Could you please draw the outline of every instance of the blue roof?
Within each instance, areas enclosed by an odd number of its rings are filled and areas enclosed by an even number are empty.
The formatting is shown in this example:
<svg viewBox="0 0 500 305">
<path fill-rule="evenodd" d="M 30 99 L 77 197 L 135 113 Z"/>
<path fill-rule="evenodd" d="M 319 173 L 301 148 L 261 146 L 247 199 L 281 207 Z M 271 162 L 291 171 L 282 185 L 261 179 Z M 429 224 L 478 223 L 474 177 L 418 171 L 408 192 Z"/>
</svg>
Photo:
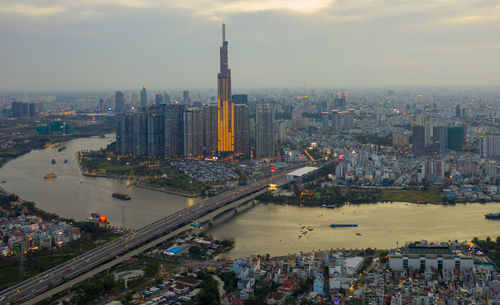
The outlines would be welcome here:
<svg viewBox="0 0 500 305">
<path fill-rule="evenodd" d="M 183 251 L 184 250 L 186 249 L 184 248 L 172 247 L 174 248 L 171 248 L 165 251 L 166 254 L 171 255 L 175 255 Z"/>
</svg>

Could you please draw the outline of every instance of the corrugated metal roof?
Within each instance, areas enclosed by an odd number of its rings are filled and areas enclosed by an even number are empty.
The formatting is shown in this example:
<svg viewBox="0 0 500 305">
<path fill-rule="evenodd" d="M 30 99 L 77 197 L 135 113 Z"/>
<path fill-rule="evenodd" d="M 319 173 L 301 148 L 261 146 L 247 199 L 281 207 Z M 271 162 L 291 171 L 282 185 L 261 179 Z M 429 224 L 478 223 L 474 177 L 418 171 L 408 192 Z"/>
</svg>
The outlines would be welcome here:
<svg viewBox="0 0 500 305">
<path fill-rule="evenodd" d="M 317 167 L 303 167 L 287 174 L 287 176 L 294 176 L 299 177 L 311 172 L 312 172 L 318 169 Z"/>
</svg>

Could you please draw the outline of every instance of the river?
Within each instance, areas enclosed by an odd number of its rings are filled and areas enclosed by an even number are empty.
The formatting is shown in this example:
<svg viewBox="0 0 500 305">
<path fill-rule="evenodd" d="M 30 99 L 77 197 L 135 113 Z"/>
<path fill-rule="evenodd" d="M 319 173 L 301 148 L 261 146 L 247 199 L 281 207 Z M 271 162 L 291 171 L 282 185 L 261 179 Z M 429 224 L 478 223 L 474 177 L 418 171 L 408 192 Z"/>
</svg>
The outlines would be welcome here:
<svg viewBox="0 0 500 305">
<path fill-rule="evenodd" d="M 358 249 L 370 247 L 381 249 L 393 248 L 408 241 L 426 240 L 431 241 L 470 240 L 474 237 L 483 238 L 500 236 L 500 221 L 486 220 L 483 214 L 500 211 L 500 203 L 478 204 L 480 203 L 460 204 L 453 206 L 431 205 L 422 205 L 407 203 L 379 203 L 377 204 L 347 205 L 337 209 L 299 207 L 270 204 L 260 204 L 224 222 L 216 224 L 207 231 L 216 239 L 234 238 L 236 242 L 234 250 L 222 256 L 231 258 L 244 257 L 254 254 L 284 255 L 304 251 L 332 249 Z M 331 223 L 344 224 L 359 224 L 354 228 L 330 228 Z"/>
<path fill-rule="evenodd" d="M 97 150 L 114 141 L 114 136 L 109 135 L 104 138 L 95 137 L 91 138 L 81 138 L 65 142 L 66 149 L 59 152 L 57 148 L 48 148 L 41 150 L 34 150 L 5 164 L 0 170 L 0 180 L 6 181 L 2 186 L 5 190 L 17 194 L 23 199 L 35 202 L 37 207 L 60 216 L 80 220 L 87 219 L 91 213 L 98 213 L 106 216 L 113 226 L 122 227 L 123 214 L 125 219 L 125 227 L 134 229 L 145 225 L 193 204 L 197 199 L 188 198 L 171 194 L 134 187 L 126 187 L 126 180 L 103 178 L 86 177 L 81 175 L 75 153 L 79 150 Z M 110 197 L 113 192 L 127 193 L 133 198 L 129 201 L 123 201 Z M 56 171 L 58 177 L 54 179 L 44 179 L 45 174 Z M 51 159 L 55 159 L 57 164 L 51 164 Z M 68 163 L 64 163 L 64 159 L 68 159 Z"/>
<path fill-rule="evenodd" d="M 236 242 L 235 247 L 226 257 L 245 257 L 252 254 L 284 255 L 301 251 L 336 248 L 392 248 L 405 242 L 425 239 L 430 241 L 469 240 L 473 238 L 495 237 L 500 235 L 500 221 L 486 220 L 483 215 L 490 212 L 500 212 L 500 203 L 477 204 L 459 204 L 455 206 L 423 205 L 404 203 L 380 203 L 378 204 L 348 205 L 338 209 L 312 208 L 266 204 L 260 204 L 233 217 L 223 217 L 207 232 L 217 239 L 234 238 Z M 55 148 L 36 150 L 9 162 L 0 169 L 0 180 L 7 180 L 1 186 L 10 192 L 18 194 L 21 198 L 35 202 L 39 208 L 62 216 L 81 220 L 89 217 L 94 212 L 106 215 L 113 226 L 122 227 L 122 211 L 125 215 L 125 228 L 137 228 L 173 213 L 192 204 L 197 200 L 160 192 L 133 187 L 127 189 L 125 180 L 87 177 L 81 175 L 75 155 L 76 150 L 92 150 L 101 148 L 114 141 L 114 136 L 103 138 L 84 138 L 68 141 L 64 145 L 68 148 L 60 152 Z M 121 201 L 111 197 L 112 192 L 125 192 L 133 198 L 129 201 Z M 330 223 L 358 223 L 358 228 L 330 228 Z M 58 178 L 45 180 L 43 175 L 56 170 Z M 54 157 L 56 164 L 50 164 Z M 68 163 L 64 164 L 64 159 L 68 159 Z"/>
</svg>

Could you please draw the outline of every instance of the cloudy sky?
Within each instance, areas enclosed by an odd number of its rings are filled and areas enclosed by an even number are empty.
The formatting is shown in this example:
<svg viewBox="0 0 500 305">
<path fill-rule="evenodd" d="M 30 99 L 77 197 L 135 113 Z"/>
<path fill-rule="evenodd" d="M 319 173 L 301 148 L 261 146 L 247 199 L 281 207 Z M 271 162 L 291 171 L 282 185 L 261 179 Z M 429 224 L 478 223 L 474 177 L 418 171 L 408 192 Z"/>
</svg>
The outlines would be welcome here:
<svg viewBox="0 0 500 305">
<path fill-rule="evenodd" d="M 215 88 L 218 67 L 221 22 L 226 23 L 234 88 L 283 87 L 339 87 L 458 86 L 500 86 L 500 1 L 496 0 L 0 0 L 0 90 L 104 89 L 108 90 L 140 88 L 143 81 L 151 88 L 172 89 Z"/>
</svg>

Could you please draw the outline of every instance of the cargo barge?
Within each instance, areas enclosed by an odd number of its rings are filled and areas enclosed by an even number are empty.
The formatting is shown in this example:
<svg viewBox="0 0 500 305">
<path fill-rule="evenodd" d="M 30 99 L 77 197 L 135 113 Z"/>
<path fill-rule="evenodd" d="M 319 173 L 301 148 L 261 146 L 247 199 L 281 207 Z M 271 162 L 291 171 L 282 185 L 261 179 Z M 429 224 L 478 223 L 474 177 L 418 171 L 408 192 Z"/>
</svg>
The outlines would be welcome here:
<svg viewBox="0 0 500 305">
<path fill-rule="evenodd" d="M 330 225 L 332 228 L 347 227 L 358 227 L 358 225 L 356 224 L 332 224 Z"/>
</svg>

